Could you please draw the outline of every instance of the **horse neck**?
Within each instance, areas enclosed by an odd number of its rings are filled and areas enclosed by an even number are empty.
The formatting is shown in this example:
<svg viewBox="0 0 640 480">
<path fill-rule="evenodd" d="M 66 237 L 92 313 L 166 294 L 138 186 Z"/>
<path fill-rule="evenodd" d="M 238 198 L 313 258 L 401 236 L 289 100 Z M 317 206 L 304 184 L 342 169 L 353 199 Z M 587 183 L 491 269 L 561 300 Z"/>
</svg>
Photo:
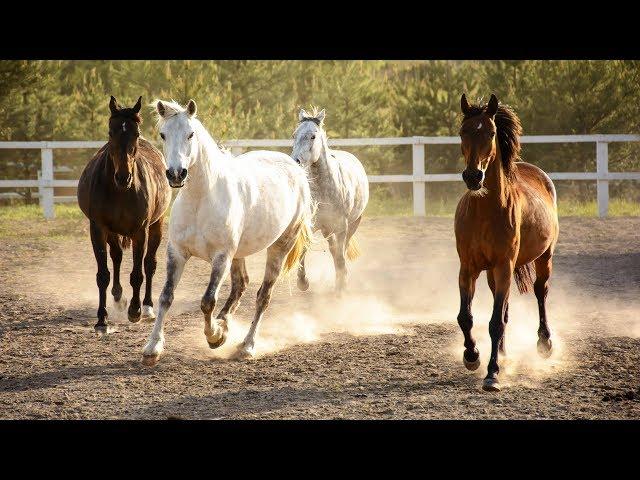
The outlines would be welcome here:
<svg viewBox="0 0 640 480">
<path fill-rule="evenodd" d="M 225 175 L 225 156 L 218 147 L 215 141 L 198 121 L 195 128 L 195 137 L 198 144 L 194 154 L 194 159 L 189 169 L 189 178 L 183 189 L 185 195 L 199 198 L 206 194 L 217 181 L 221 177 Z"/>
<path fill-rule="evenodd" d="M 323 171 L 327 171 L 329 168 L 329 164 L 330 150 L 328 146 L 327 136 L 323 131 L 322 144 L 318 161 L 316 163 L 318 170 Z"/>
<path fill-rule="evenodd" d="M 103 164 L 99 171 L 101 178 L 100 182 L 103 188 L 111 195 L 120 195 L 123 191 L 116 188 L 114 181 L 115 170 L 111 156 L 111 146 L 107 144 L 102 160 Z M 135 173 L 133 176 L 133 182 L 136 182 Z"/>
<path fill-rule="evenodd" d="M 484 185 L 487 190 L 486 198 L 493 203 L 497 203 L 498 206 L 502 208 L 507 206 L 512 193 L 512 188 L 511 181 L 506 177 L 502 161 L 502 157 L 499 145 L 497 143 L 495 157 L 485 172 L 485 178 Z"/>
</svg>

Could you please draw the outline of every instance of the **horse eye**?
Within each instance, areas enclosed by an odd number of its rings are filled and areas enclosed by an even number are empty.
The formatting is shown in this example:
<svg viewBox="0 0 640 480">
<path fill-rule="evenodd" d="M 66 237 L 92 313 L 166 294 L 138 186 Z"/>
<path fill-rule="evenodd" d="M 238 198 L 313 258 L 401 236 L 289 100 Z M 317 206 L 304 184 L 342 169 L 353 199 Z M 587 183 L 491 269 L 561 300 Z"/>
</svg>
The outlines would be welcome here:
<svg viewBox="0 0 640 480">
<path fill-rule="evenodd" d="M 312 135 L 311 138 L 313 140 L 317 137 L 314 135 Z"/>
<path fill-rule="evenodd" d="M 192 138 L 194 134 L 194 132 L 190 133 L 192 134 L 189 134 L 188 138 L 189 140 L 192 139 Z"/>
<path fill-rule="evenodd" d="M 160 133 L 160 136 L 162 140 L 165 140 L 165 135 L 162 133 Z"/>
</svg>

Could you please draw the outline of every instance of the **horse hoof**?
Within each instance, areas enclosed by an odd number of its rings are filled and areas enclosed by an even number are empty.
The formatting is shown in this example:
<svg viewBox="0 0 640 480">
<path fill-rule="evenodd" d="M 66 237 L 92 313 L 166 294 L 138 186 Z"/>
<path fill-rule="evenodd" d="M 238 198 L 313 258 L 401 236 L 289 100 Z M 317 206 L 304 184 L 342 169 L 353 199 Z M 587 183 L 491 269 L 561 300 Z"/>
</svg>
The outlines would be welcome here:
<svg viewBox="0 0 640 480">
<path fill-rule="evenodd" d="M 211 342 L 207 340 L 208 346 L 209 344 L 210 349 L 215 349 L 219 347 L 224 344 L 227 338 L 227 334 L 225 331 L 218 340 L 214 342 Z"/>
<path fill-rule="evenodd" d="M 486 378 L 483 380 L 482 389 L 485 391 L 497 392 L 501 390 L 500 384 L 496 378 Z"/>
<path fill-rule="evenodd" d="M 149 367 L 155 366 L 158 362 L 160 358 L 160 355 L 143 355 L 142 364 L 145 366 L 151 366 Z"/>
<path fill-rule="evenodd" d="M 151 323 L 155 321 L 155 314 L 152 306 L 144 305 L 143 304 L 140 319 L 141 320 L 146 323 Z"/>
<path fill-rule="evenodd" d="M 105 335 L 112 332 L 114 330 L 111 328 L 106 324 L 97 324 L 95 325 L 94 326 L 94 330 L 97 334 L 101 335 Z"/>
<path fill-rule="evenodd" d="M 474 349 L 474 351 L 469 354 L 466 350 L 463 353 L 463 363 L 466 368 L 471 371 L 477 370 L 480 364 L 479 353 L 478 349 Z M 467 356 L 471 357 L 469 360 Z"/>
<path fill-rule="evenodd" d="M 248 347 L 244 343 L 239 345 L 235 353 L 232 358 L 236 360 L 253 359 L 255 352 L 255 347 Z"/>
<path fill-rule="evenodd" d="M 475 361 L 471 362 L 466 359 L 463 354 L 463 363 L 466 368 L 471 371 L 474 371 L 478 369 L 480 365 L 480 360 L 478 357 Z"/>
<path fill-rule="evenodd" d="M 309 283 L 307 279 L 305 278 L 301 278 L 299 277 L 297 281 L 297 285 L 299 290 L 302 291 L 307 291 L 309 288 Z"/>
<path fill-rule="evenodd" d="M 552 346 L 552 342 L 550 338 L 539 338 L 537 342 L 537 350 L 539 354 L 542 358 L 549 358 L 551 355 L 553 350 Z"/>
</svg>

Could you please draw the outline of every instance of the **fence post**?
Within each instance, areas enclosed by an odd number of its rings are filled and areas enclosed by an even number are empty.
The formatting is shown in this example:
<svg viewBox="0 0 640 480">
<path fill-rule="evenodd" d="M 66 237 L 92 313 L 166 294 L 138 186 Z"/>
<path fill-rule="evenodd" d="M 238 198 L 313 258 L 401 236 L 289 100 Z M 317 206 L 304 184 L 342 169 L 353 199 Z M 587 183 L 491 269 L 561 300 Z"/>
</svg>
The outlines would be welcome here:
<svg viewBox="0 0 640 480">
<path fill-rule="evenodd" d="M 412 146 L 413 174 L 413 208 L 414 216 L 426 216 L 425 193 L 425 183 L 424 179 L 425 169 L 425 145 L 421 143 L 419 137 L 414 137 L 414 142 Z"/>
<path fill-rule="evenodd" d="M 601 176 L 608 174 L 608 142 L 596 142 L 596 158 L 598 179 L 597 182 L 597 196 L 598 214 L 600 218 L 608 216 L 609 196 L 609 181 L 601 178 Z"/>
<path fill-rule="evenodd" d="M 42 173 L 39 180 L 40 182 L 40 204 L 43 210 L 45 219 L 52 219 L 55 217 L 54 206 L 53 173 L 53 150 L 49 148 L 45 148 L 41 150 L 41 169 Z"/>
</svg>

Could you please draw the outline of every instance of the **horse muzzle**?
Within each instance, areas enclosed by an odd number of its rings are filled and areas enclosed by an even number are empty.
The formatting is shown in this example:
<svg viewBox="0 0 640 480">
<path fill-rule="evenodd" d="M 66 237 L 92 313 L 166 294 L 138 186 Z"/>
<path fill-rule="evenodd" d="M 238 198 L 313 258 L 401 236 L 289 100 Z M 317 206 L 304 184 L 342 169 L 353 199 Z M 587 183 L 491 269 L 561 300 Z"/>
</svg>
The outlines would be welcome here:
<svg viewBox="0 0 640 480">
<path fill-rule="evenodd" d="M 482 187 L 482 183 L 484 179 L 484 171 L 477 169 L 465 169 L 462 173 L 462 177 L 468 189 L 474 191 L 480 190 Z"/>
<path fill-rule="evenodd" d="M 169 184 L 173 188 L 181 188 L 184 184 L 188 174 L 187 168 L 175 169 L 177 168 L 170 168 L 166 170 L 166 174 Z"/>
</svg>

